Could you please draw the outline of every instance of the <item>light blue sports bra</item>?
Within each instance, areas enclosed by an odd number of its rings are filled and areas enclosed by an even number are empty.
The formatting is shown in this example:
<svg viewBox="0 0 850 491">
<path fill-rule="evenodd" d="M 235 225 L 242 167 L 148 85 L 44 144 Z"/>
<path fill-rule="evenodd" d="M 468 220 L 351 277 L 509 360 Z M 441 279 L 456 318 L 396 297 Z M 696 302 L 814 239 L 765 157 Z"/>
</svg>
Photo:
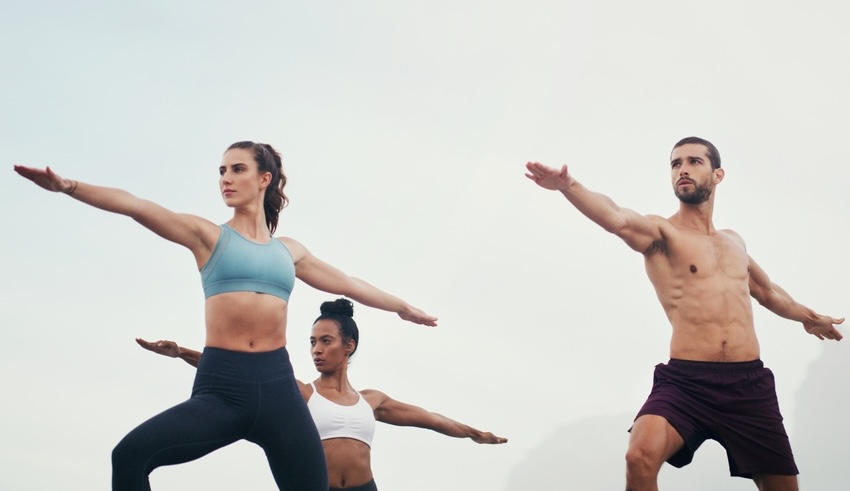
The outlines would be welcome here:
<svg viewBox="0 0 850 491">
<path fill-rule="evenodd" d="M 260 244 L 247 240 L 226 224 L 222 224 L 220 236 L 208 261 L 201 270 L 202 282 L 206 298 L 226 292 L 249 291 L 274 295 L 288 302 L 295 281 L 295 268 L 292 256 L 286 246 L 279 240 L 274 238 L 266 244 Z"/>
</svg>

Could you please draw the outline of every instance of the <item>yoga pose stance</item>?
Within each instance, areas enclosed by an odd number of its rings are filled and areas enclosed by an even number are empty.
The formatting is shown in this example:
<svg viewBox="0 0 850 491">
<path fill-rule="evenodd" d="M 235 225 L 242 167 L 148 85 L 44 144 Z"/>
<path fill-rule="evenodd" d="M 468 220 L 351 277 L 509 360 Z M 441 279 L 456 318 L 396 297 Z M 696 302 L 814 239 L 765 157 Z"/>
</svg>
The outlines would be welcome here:
<svg viewBox="0 0 850 491">
<path fill-rule="evenodd" d="M 345 298 L 330 302 L 324 302 L 320 307 L 321 314 L 314 322 L 310 339 L 313 361 L 320 376 L 310 384 L 297 382 L 319 431 L 326 456 L 331 491 L 377 491 L 371 468 L 370 453 L 375 427 L 375 420 L 399 426 L 414 426 L 433 430 L 452 437 L 469 438 L 478 443 L 495 444 L 506 443 L 507 439 L 477 429 L 415 406 L 396 401 L 380 391 L 370 389 L 358 391 L 353 388 L 347 375 L 349 361 L 359 346 L 359 330 L 353 318 L 353 304 Z M 137 338 L 139 346 L 159 354 L 181 359 L 196 367 L 203 356 L 200 352 L 181 347 L 172 341 L 150 342 Z"/>
<path fill-rule="evenodd" d="M 798 472 L 780 414 L 772 372 L 761 364 L 750 296 L 775 314 L 801 323 L 805 331 L 819 339 L 842 340 L 842 335 L 835 326 L 845 321 L 816 313 L 795 301 L 771 279 L 747 253 L 743 239 L 732 230 L 717 230 L 713 223 L 714 191 L 725 175 L 716 146 L 701 138 L 689 137 L 677 142 L 669 159 L 673 190 L 680 201 L 678 211 L 668 218 L 640 214 L 619 206 L 606 196 L 586 189 L 568 173 L 567 167 L 553 168 L 537 163 L 528 163 L 526 176 L 543 188 L 560 191 L 582 214 L 625 241 L 627 245 L 644 256 L 646 271 L 672 327 L 669 363 L 656 365 L 652 392 L 635 419 L 626 456 L 628 491 L 657 490 L 657 474 L 665 461 L 679 468 L 691 462 L 694 453 L 705 439 L 714 439 L 726 448 L 731 475 L 752 478 L 760 490 L 796 490 Z"/>
<path fill-rule="evenodd" d="M 251 142 L 236 142 L 225 151 L 219 170 L 219 185 L 225 204 L 234 209 L 233 218 L 221 226 L 196 216 L 176 213 L 122 190 L 98 186 L 62 178 L 51 170 L 15 166 L 15 171 L 46 190 L 65 193 L 82 202 L 110 212 L 127 215 L 164 238 L 186 247 L 193 253 L 205 293 L 206 336 L 203 360 L 199 365 L 190 399 L 149 419 L 130 432 L 112 451 L 112 488 L 117 491 L 150 490 L 148 476 L 156 467 L 188 462 L 243 438 L 262 446 L 279 489 L 293 491 L 327 491 L 328 485 L 325 460 L 319 436 L 295 381 L 285 345 L 288 302 L 296 277 L 313 287 L 326 292 L 345 295 L 365 305 L 397 313 L 402 319 L 433 327 L 437 319 L 363 281 L 349 276 L 316 258 L 302 245 L 288 237 L 273 238 L 280 212 L 288 201 L 283 191 L 286 180 L 279 155 L 270 145 Z"/>
</svg>

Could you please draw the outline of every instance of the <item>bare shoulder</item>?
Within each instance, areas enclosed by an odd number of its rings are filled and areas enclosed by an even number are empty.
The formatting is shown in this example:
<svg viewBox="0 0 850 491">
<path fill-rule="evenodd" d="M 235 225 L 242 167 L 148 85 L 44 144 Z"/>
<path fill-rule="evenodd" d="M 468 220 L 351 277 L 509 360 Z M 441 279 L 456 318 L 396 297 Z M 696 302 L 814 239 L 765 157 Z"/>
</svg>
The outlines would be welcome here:
<svg viewBox="0 0 850 491">
<path fill-rule="evenodd" d="M 281 236 L 276 239 L 284 244 L 289 251 L 293 258 L 294 262 L 298 263 L 297 262 L 308 254 L 307 249 L 300 243 L 294 239 L 290 237 Z"/>
<path fill-rule="evenodd" d="M 185 220 L 194 224 L 199 227 L 203 227 L 209 230 L 220 230 L 221 225 L 217 224 L 206 218 L 198 215 L 188 213 L 184 213 L 180 212 L 182 213 L 177 213 L 178 216 Z"/>
<path fill-rule="evenodd" d="M 222 226 L 213 222 L 206 218 L 193 214 L 178 212 L 173 212 L 155 203 L 147 201 L 153 207 L 164 210 L 168 213 L 172 220 L 181 225 L 188 228 L 198 235 L 204 235 L 208 236 L 213 235 L 217 238 Z"/>
<path fill-rule="evenodd" d="M 313 393 L 314 392 L 313 387 L 311 384 L 304 383 L 296 379 L 297 385 L 298 383 L 299 390 L 305 402 L 309 400 Z"/>
<path fill-rule="evenodd" d="M 647 214 L 649 215 L 644 215 L 647 220 L 660 227 L 672 226 L 670 219 L 657 215 L 651 214 Z"/>
<path fill-rule="evenodd" d="M 293 248 L 303 248 L 304 246 L 294 239 L 290 237 L 286 236 L 279 236 L 275 238 L 281 242 L 288 247 Z"/>
<path fill-rule="evenodd" d="M 386 394 L 380 391 L 373 389 L 366 389 L 359 391 L 361 395 L 374 410 L 378 408 L 382 404 L 390 398 Z"/>
<path fill-rule="evenodd" d="M 191 214 L 180 213 L 179 216 L 180 216 L 189 223 L 193 225 L 206 242 L 210 241 L 213 242 L 217 241 L 221 233 L 221 226 L 203 217 Z"/>
<path fill-rule="evenodd" d="M 205 249 L 207 253 L 214 248 L 221 234 L 221 225 L 215 223 L 203 217 L 194 214 L 169 212 L 171 217 L 170 222 L 187 230 L 196 239 L 186 242 L 184 242 L 175 237 L 170 238 L 164 235 L 163 236 L 186 246 L 196 254 L 196 259 L 198 259 L 198 254 L 206 255 L 199 250 L 192 244 L 201 245 L 201 249 Z M 144 225 L 145 223 L 144 219 L 137 219 Z M 204 259 L 199 262 L 205 262 Z M 155 204 L 152 206 L 160 206 Z"/>
<path fill-rule="evenodd" d="M 673 217 L 668 218 L 653 214 L 643 215 L 647 222 L 660 233 L 662 240 L 667 240 L 676 233 L 677 229 Z"/>
<path fill-rule="evenodd" d="M 718 233 L 723 235 L 731 239 L 739 244 L 746 249 L 745 243 L 742 237 L 736 232 L 730 229 L 724 229 L 722 230 L 718 230 Z"/>
</svg>

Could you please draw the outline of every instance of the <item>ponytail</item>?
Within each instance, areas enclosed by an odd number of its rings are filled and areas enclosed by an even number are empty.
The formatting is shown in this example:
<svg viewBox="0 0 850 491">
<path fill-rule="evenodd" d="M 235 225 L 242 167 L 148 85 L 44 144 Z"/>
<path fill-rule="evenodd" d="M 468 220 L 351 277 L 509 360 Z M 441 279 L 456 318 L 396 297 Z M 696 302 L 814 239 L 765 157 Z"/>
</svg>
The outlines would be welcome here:
<svg viewBox="0 0 850 491">
<path fill-rule="evenodd" d="M 259 173 L 269 172 L 272 177 L 271 181 L 265 191 L 263 206 L 267 225 L 271 233 L 275 233 L 279 219 L 280 212 L 289 202 L 283 190 L 287 180 L 283 172 L 281 156 L 271 145 L 249 141 L 242 141 L 231 144 L 227 150 L 236 148 L 252 150 L 254 158 L 258 165 Z"/>
</svg>

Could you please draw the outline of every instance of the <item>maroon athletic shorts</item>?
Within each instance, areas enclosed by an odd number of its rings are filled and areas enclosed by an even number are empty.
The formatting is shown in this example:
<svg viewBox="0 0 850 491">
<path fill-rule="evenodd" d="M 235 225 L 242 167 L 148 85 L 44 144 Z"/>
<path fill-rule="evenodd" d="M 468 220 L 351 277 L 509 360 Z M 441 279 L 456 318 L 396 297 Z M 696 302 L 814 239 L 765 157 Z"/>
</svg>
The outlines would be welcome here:
<svg viewBox="0 0 850 491">
<path fill-rule="evenodd" d="M 798 472 L 784 427 L 777 400 L 773 373 L 759 360 L 747 362 L 706 362 L 672 359 L 666 364 L 659 364 L 655 367 L 653 388 L 648 398 L 635 419 L 646 414 L 662 416 L 683 438 L 684 446 L 666 462 L 676 467 L 682 467 L 690 463 L 695 452 L 706 439 L 714 439 L 726 449 L 731 476 L 751 478 L 755 474 L 797 475 Z"/>
</svg>

